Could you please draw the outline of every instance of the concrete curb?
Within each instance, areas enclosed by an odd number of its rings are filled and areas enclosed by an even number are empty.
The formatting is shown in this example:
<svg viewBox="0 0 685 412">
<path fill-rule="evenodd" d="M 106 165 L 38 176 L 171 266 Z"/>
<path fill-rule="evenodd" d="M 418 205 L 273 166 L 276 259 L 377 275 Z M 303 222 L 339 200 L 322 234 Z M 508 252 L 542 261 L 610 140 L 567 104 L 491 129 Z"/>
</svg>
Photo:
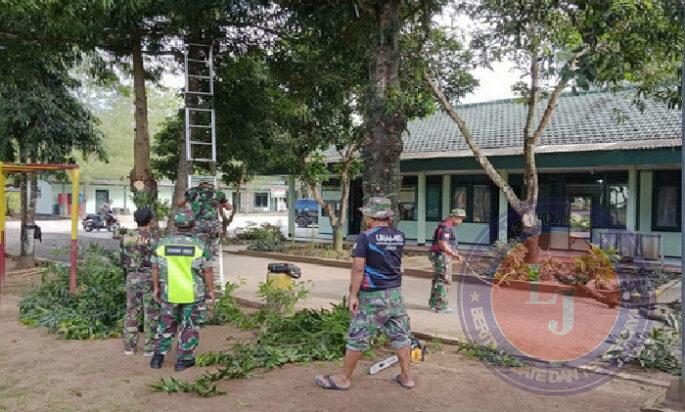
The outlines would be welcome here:
<svg viewBox="0 0 685 412">
<path fill-rule="evenodd" d="M 225 252 L 233 255 L 273 259 L 293 262 L 313 264 L 332 267 L 350 269 L 353 262 L 338 260 L 307 256 L 301 256 L 282 253 L 265 252 L 249 250 L 243 251 L 237 251 Z M 538 283 L 537 290 L 541 292 L 558 293 L 569 293 L 575 291 L 575 287 L 566 285 L 554 283 Z M 432 271 L 428 270 L 409 268 L 405 268 L 404 272 L 404 276 L 428 279 L 432 279 L 433 275 Z M 499 285 L 499 287 L 523 290 L 531 290 L 531 282 L 513 280 L 508 283 Z M 452 279 L 471 284 L 479 284 L 484 281 L 479 278 L 470 274 L 454 274 Z"/>
</svg>

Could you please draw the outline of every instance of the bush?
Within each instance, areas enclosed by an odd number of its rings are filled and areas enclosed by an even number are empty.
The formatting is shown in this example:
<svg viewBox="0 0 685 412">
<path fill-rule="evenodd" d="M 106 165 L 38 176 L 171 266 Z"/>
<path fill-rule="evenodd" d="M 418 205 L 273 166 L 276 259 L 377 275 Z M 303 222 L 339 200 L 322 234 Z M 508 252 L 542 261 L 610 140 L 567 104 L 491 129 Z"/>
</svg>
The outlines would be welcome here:
<svg viewBox="0 0 685 412">
<path fill-rule="evenodd" d="M 244 232 L 237 235 L 237 239 L 241 241 L 246 241 L 250 242 L 249 250 L 253 250 L 271 252 L 278 252 L 284 250 L 284 245 L 285 237 L 278 226 L 267 224 L 262 224 L 262 225 L 248 229 Z"/>
<path fill-rule="evenodd" d="M 20 305 L 20 319 L 23 324 L 34 327 L 46 327 L 52 332 L 65 339 L 100 339 L 118 336 L 122 331 L 125 312 L 125 282 L 122 269 L 113 253 L 96 246 L 91 246 L 82 253 L 83 262 L 79 264 L 77 278 L 79 287 L 74 295 L 69 294 L 69 267 L 53 263 L 42 270 L 42 284 L 28 292 L 22 299 Z"/>
</svg>

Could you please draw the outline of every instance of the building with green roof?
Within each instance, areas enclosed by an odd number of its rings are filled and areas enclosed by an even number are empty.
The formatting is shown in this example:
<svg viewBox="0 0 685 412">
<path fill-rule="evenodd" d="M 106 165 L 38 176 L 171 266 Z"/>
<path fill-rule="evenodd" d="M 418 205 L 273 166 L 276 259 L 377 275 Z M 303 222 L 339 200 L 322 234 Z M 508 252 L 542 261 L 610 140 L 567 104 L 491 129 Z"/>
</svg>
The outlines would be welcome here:
<svg viewBox="0 0 685 412">
<path fill-rule="evenodd" d="M 681 114 L 663 104 L 651 101 L 635 104 L 631 93 L 591 92 L 578 95 L 567 94 L 561 98 L 557 109 L 536 150 L 536 157 L 540 178 L 540 202 L 538 211 L 543 224 L 543 248 L 566 250 L 585 250 L 589 242 L 619 246 L 628 239 L 637 255 L 653 255 L 655 246 L 665 256 L 680 256 L 680 172 Z M 419 244 L 429 243 L 438 224 L 454 206 L 466 209 L 468 217 L 458 230 L 460 244 L 488 245 L 520 235 L 520 222 L 503 195 L 489 180 L 477 163 L 456 125 L 444 112 L 437 112 L 430 116 L 410 122 L 403 137 L 404 149 L 401 159 L 403 182 L 399 200 L 399 228 L 407 234 L 407 238 Z M 527 107 L 514 99 L 459 106 L 459 110 L 483 151 L 516 191 L 521 191 L 524 164 L 522 137 Z M 355 181 L 351 188 L 349 221 L 345 228 L 347 236 L 359 233 L 361 217 L 357 209 L 362 203 L 361 181 Z M 326 216 L 320 216 L 319 232 L 322 237 L 331 237 L 331 229 Z M 336 187 L 324 187 L 324 197 L 333 202 L 339 198 Z M 545 106 L 540 105 L 539 117 Z"/>
</svg>

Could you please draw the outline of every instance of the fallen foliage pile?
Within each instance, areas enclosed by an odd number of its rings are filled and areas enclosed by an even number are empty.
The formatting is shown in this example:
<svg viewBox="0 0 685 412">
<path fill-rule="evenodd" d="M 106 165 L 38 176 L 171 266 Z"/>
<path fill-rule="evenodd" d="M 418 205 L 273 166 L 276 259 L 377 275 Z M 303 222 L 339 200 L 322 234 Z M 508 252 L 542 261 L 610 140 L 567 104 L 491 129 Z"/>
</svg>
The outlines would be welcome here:
<svg viewBox="0 0 685 412">
<path fill-rule="evenodd" d="M 155 390 L 169 393 L 182 392 L 194 392 L 204 397 L 222 394 L 215 383 L 222 380 L 244 378 L 251 372 L 258 369 L 269 370 L 279 367 L 287 363 L 336 360 L 344 355 L 348 325 L 350 320 L 350 313 L 345 302 L 335 305 L 331 309 L 311 310 L 301 310 L 290 316 L 271 310 L 267 307 L 252 314 L 244 314 L 229 293 L 217 302 L 212 320 L 215 324 L 222 320 L 244 329 L 254 329 L 256 334 L 255 342 L 234 344 L 228 351 L 206 353 L 198 356 L 197 361 L 198 366 L 220 366 L 217 370 L 205 373 L 192 383 L 171 378 L 162 380 L 151 387 Z M 236 285 L 229 285 L 226 290 L 231 293 L 236 289 Z M 269 291 L 263 291 L 262 295 L 269 295 L 273 298 Z M 289 305 L 294 303 L 288 300 Z"/>
<path fill-rule="evenodd" d="M 57 264 L 51 264 L 42 269 L 42 282 L 39 286 L 29 291 L 22 299 L 20 305 L 20 320 L 25 325 L 33 327 L 45 327 L 65 339 L 100 339 L 118 336 L 122 330 L 125 311 L 125 283 L 122 270 L 114 254 L 96 245 L 92 245 L 82 253 L 82 263 L 79 264 L 77 278 L 79 287 L 74 295 L 69 294 L 69 266 Z"/>
</svg>

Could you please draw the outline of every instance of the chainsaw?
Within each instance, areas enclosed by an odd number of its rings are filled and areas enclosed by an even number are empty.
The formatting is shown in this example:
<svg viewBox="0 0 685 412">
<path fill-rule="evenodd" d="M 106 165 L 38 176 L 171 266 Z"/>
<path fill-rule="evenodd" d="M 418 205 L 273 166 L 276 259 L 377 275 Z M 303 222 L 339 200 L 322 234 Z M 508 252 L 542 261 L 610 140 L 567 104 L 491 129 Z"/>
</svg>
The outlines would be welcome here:
<svg viewBox="0 0 685 412">
<path fill-rule="evenodd" d="M 419 340 L 412 336 L 411 339 L 411 344 L 410 357 L 412 362 L 414 363 L 423 362 L 425 355 L 425 349 L 422 344 Z M 369 370 L 369 374 L 376 374 L 384 370 L 393 365 L 399 361 L 398 355 L 393 355 L 378 362 L 371 366 Z"/>
</svg>

